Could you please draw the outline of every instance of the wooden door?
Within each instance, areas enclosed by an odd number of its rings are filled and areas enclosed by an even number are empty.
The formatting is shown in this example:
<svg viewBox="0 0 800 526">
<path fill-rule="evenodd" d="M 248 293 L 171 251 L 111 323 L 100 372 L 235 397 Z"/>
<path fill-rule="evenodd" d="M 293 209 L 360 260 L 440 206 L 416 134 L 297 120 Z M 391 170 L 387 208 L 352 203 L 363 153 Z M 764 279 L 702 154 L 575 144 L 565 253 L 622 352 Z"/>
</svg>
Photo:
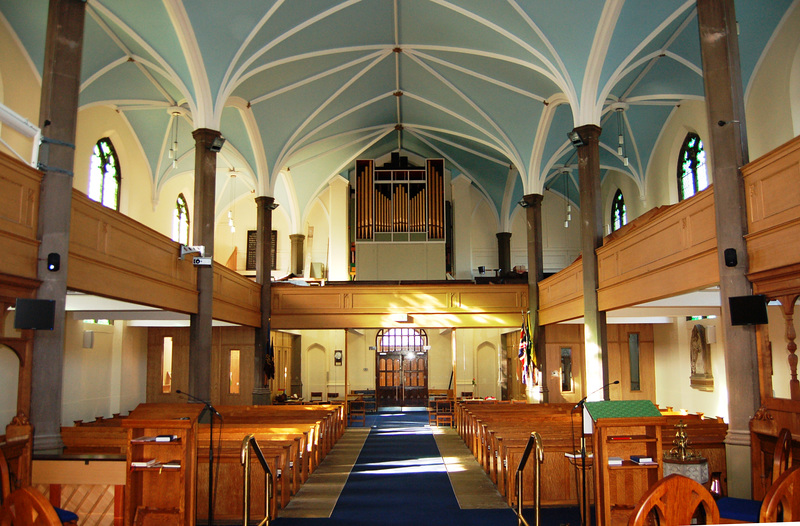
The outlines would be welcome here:
<svg viewBox="0 0 800 526">
<path fill-rule="evenodd" d="M 386 352 L 377 354 L 376 373 L 376 399 L 379 407 L 396 406 L 426 406 L 428 395 L 428 374 L 427 353 Z"/>
</svg>

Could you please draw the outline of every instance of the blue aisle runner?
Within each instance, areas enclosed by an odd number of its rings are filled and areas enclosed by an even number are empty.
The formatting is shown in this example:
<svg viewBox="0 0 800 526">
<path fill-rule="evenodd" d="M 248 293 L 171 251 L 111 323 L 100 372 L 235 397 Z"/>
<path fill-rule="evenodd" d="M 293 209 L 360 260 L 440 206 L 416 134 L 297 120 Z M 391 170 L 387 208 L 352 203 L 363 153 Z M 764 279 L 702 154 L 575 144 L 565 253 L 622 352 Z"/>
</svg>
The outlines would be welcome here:
<svg viewBox="0 0 800 526">
<path fill-rule="evenodd" d="M 330 518 L 318 519 L 279 518 L 271 522 L 274 526 L 345 526 L 410 525 L 462 526 L 517 525 L 516 515 L 509 509 L 461 510 L 452 489 L 448 475 L 430 428 L 426 426 L 427 413 L 381 413 L 367 421 L 374 424 Z"/>
</svg>

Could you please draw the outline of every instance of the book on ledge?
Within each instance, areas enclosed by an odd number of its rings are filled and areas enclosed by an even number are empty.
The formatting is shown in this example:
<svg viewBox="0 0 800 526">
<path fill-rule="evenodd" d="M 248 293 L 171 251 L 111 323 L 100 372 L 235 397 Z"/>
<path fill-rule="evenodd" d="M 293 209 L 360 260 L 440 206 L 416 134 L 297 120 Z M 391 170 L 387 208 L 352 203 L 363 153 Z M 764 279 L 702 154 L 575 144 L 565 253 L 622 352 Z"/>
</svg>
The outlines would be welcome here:
<svg viewBox="0 0 800 526">
<path fill-rule="evenodd" d="M 655 464 L 655 463 L 652 458 L 653 457 L 641 455 L 631 455 L 630 460 L 638 464 Z"/>
<path fill-rule="evenodd" d="M 157 467 L 158 463 L 155 457 L 154 459 L 138 461 L 131 461 L 131 468 L 140 468 Z"/>
<path fill-rule="evenodd" d="M 611 466 L 621 466 L 623 462 L 623 460 L 621 457 L 611 456 L 612 457 L 608 457 L 608 465 Z"/>
<path fill-rule="evenodd" d="M 163 463 L 162 462 L 161 467 L 171 469 L 177 469 L 181 467 L 181 461 L 178 459 L 174 459 L 176 460 L 171 460 Z"/>
<path fill-rule="evenodd" d="M 155 441 L 158 442 L 168 442 L 175 441 L 178 439 L 177 435 L 171 434 L 167 434 L 163 435 L 159 435 L 155 437 Z"/>
<path fill-rule="evenodd" d="M 156 436 L 143 436 L 139 437 L 135 437 L 131 439 L 131 443 L 140 443 L 155 442 L 157 438 Z"/>
</svg>

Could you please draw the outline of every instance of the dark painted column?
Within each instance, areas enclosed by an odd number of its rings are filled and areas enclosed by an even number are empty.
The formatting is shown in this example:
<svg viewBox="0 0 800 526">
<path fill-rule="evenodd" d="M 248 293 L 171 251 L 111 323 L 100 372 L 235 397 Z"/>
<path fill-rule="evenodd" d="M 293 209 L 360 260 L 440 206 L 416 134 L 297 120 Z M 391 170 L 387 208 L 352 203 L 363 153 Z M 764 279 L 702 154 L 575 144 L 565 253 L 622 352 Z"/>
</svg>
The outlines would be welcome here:
<svg viewBox="0 0 800 526">
<path fill-rule="evenodd" d="M 43 172 L 39 209 L 38 237 L 40 241 L 37 275 L 42 282 L 36 294 L 39 299 L 52 300 L 56 302 L 54 327 L 52 331 L 36 331 L 34 338 L 31 404 L 31 421 L 35 430 L 34 449 L 39 450 L 56 448 L 62 445 L 60 434 L 62 403 L 62 386 L 65 325 L 65 309 L 75 142 L 85 13 L 85 2 L 78 0 L 51 0 L 49 6 L 40 109 L 40 126 L 43 136 L 39 154 L 39 167 Z M 51 252 L 60 255 L 60 268 L 56 271 L 48 271 L 47 258 Z"/>
<path fill-rule="evenodd" d="M 744 187 L 739 168 L 748 162 L 744 106 L 739 59 L 737 29 L 733 0 L 698 0 L 697 6 L 710 142 L 709 146 L 714 190 L 722 314 L 722 323 L 728 392 L 729 426 L 726 441 L 728 445 L 729 473 L 739 471 L 736 476 L 729 476 L 729 480 L 750 481 L 750 444 L 749 421 L 760 406 L 758 375 L 756 334 L 753 326 L 731 326 L 728 297 L 752 294 L 751 283 L 747 280 L 748 262 L 745 239 L 747 229 Z M 730 495 L 750 498 L 750 484 L 729 487 Z M 735 250 L 738 262 L 731 266 L 726 266 L 724 252 L 729 249 Z M 740 468 L 730 464 L 740 458 L 745 459 Z"/>
<path fill-rule="evenodd" d="M 189 393 L 204 400 L 211 400 L 211 362 L 213 287 L 213 266 L 197 266 L 198 311 L 190 317 Z M 205 256 L 213 256 L 214 244 L 215 210 L 215 187 L 217 151 L 211 149 L 213 140 L 222 137 L 219 131 L 208 129 L 197 129 L 192 133 L 195 140 L 195 161 L 193 246 L 201 245 L 205 247 Z"/>
<path fill-rule="evenodd" d="M 496 234 L 498 246 L 498 268 L 502 270 L 498 273 L 501 275 L 511 270 L 510 240 L 512 234 L 509 232 L 500 232 Z"/>
<path fill-rule="evenodd" d="M 290 271 L 297 276 L 303 276 L 304 272 L 304 257 L 303 244 L 305 236 L 301 234 L 290 234 L 291 248 L 291 252 Z"/>
<path fill-rule="evenodd" d="M 602 245 L 603 236 L 602 205 L 600 199 L 599 137 L 602 129 L 595 125 L 585 125 L 575 129 L 581 137 L 584 144 L 577 147 L 579 173 L 581 220 L 581 246 L 583 271 L 585 354 L 585 365 L 586 395 L 609 383 L 606 314 L 599 310 L 597 292 L 599 284 L 598 264 L 595 250 Z M 603 391 L 603 399 L 609 399 L 608 386 Z"/>
<path fill-rule="evenodd" d="M 261 196 L 256 198 L 257 212 L 256 257 L 256 280 L 261 286 L 261 327 L 255 330 L 254 375 L 253 405 L 269 405 L 271 401 L 270 389 L 264 374 L 264 363 L 271 339 L 270 319 L 271 315 L 271 274 L 272 264 L 271 260 L 272 244 L 272 211 L 276 205 L 272 196 Z"/>
<path fill-rule="evenodd" d="M 529 194 L 522 197 L 525 204 L 526 217 L 528 273 L 528 290 L 530 317 L 536 360 L 542 377 L 541 382 L 542 403 L 549 403 L 549 390 L 546 384 L 548 380 L 545 347 L 546 339 L 545 328 L 539 324 L 538 312 L 539 308 L 539 301 L 538 284 L 543 278 L 543 243 L 542 220 L 542 208 L 543 194 Z"/>
</svg>

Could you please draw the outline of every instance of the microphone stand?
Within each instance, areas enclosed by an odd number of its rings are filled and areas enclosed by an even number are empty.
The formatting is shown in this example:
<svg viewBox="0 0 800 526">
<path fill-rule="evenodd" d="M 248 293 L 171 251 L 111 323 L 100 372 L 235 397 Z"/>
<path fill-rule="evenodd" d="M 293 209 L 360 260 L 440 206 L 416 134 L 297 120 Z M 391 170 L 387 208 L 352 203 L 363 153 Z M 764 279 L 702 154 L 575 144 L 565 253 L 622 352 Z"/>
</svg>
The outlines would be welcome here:
<svg viewBox="0 0 800 526">
<path fill-rule="evenodd" d="M 586 494 L 587 490 L 586 475 L 586 450 L 585 417 L 585 404 L 589 396 L 607 388 L 611 385 L 620 384 L 619 380 L 604 384 L 603 386 L 584 397 L 574 406 L 573 410 L 580 409 L 581 418 L 580 441 L 582 489 L 581 508 L 582 526 L 587 525 L 589 514 L 589 508 Z"/>
<path fill-rule="evenodd" d="M 180 390 L 176 390 L 176 394 L 182 394 L 195 401 L 205 405 L 204 411 L 208 411 L 210 416 L 209 454 L 208 473 L 209 477 L 208 488 L 208 526 L 213 526 L 214 519 L 213 516 L 213 460 L 213 427 L 214 415 L 216 415 L 223 421 L 221 414 L 213 407 L 211 403 L 200 398 Z"/>
<path fill-rule="evenodd" d="M 580 444 L 581 466 L 581 480 L 582 484 L 581 503 L 581 512 L 582 526 L 586 525 L 588 521 L 588 509 L 586 491 L 587 493 L 586 472 L 586 449 L 585 426 L 585 404 L 587 397 L 583 397 L 576 405 L 574 409 L 580 409 Z"/>
</svg>

